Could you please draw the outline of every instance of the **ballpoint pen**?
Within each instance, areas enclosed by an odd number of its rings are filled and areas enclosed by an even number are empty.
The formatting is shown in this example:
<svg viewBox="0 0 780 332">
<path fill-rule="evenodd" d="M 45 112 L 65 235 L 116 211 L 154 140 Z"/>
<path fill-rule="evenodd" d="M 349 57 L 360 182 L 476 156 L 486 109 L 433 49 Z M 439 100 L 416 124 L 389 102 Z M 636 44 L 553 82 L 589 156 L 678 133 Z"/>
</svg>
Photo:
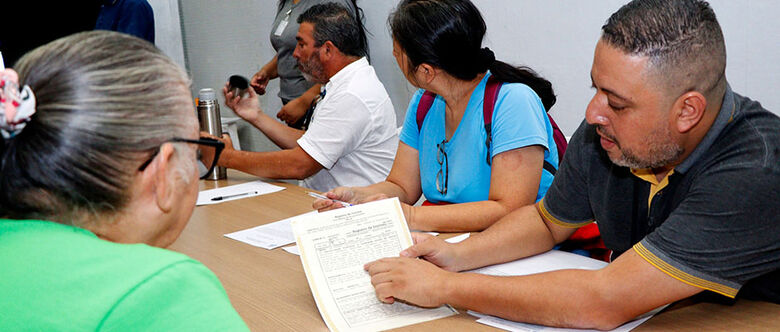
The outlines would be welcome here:
<svg viewBox="0 0 780 332">
<path fill-rule="evenodd" d="M 237 197 L 249 195 L 258 194 L 257 190 L 252 192 L 248 192 L 235 194 L 223 196 L 219 196 L 211 198 L 211 201 L 219 201 L 227 199 L 229 199 Z"/>
<path fill-rule="evenodd" d="M 313 197 L 323 199 L 329 200 L 342 204 L 342 206 L 348 207 L 349 206 L 353 206 L 350 203 L 334 199 L 329 198 L 321 194 L 320 194 L 313 192 L 307 192 L 307 194 Z"/>
</svg>

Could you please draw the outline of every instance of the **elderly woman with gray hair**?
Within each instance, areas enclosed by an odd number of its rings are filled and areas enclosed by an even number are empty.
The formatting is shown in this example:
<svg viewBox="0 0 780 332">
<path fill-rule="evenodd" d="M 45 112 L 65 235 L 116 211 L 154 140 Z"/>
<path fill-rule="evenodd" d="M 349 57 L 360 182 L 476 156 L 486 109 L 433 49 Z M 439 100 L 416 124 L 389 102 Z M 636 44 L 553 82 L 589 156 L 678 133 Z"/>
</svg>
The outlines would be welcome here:
<svg viewBox="0 0 780 332">
<path fill-rule="evenodd" d="M 0 101 L 0 131 L 4 139 L 0 147 L 0 261 L 0 330 L 247 330 L 215 275 L 200 263 L 184 255 L 163 249 L 178 237 L 192 213 L 198 193 L 196 151 L 209 149 L 218 156 L 219 142 L 199 139 L 187 75 L 149 42 L 115 32 L 93 31 L 58 39 L 23 56 L 13 70 L 0 71 Z"/>
</svg>

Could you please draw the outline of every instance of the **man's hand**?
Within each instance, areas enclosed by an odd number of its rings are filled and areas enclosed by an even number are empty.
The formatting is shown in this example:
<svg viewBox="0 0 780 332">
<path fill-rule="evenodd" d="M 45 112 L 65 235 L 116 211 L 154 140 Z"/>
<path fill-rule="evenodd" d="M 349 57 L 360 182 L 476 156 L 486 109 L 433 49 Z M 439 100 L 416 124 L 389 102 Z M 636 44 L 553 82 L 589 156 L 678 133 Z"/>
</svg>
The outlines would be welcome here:
<svg viewBox="0 0 780 332">
<path fill-rule="evenodd" d="M 266 91 L 267 84 L 272 77 L 268 72 L 264 66 L 256 73 L 251 77 L 250 84 L 254 91 L 259 95 L 264 95 Z"/>
<path fill-rule="evenodd" d="M 393 303 L 396 299 L 405 301 L 423 307 L 437 307 L 444 304 L 441 296 L 441 286 L 448 284 L 447 278 L 453 277 L 454 273 L 443 270 L 424 260 L 404 257 L 384 258 L 367 264 L 363 267 L 369 274 L 379 300 L 386 303 Z"/>
<path fill-rule="evenodd" d="M 285 105 L 281 109 L 277 114 L 277 118 L 285 122 L 289 125 L 291 125 L 295 123 L 305 115 L 310 106 L 306 103 L 299 97 L 290 101 Z"/>
<path fill-rule="evenodd" d="M 251 123 L 256 123 L 263 112 L 261 108 L 260 109 L 259 99 L 256 93 L 251 89 L 247 90 L 247 95 L 243 97 L 236 95 L 231 91 L 229 91 L 229 83 L 226 83 L 222 90 L 225 98 L 225 105 L 230 108 L 239 116 L 243 119 Z"/>
</svg>

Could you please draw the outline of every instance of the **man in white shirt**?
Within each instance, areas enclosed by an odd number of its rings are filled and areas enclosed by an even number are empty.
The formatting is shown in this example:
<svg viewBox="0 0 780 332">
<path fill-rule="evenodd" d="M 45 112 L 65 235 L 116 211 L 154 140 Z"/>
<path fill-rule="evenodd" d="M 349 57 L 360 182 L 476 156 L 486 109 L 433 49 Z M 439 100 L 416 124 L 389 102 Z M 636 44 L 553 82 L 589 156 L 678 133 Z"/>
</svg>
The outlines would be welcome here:
<svg viewBox="0 0 780 332">
<path fill-rule="evenodd" d="M 298 44 L 293 55 L 298 61 L 301 71 L 307 79 L 324 85 L 321 101 L 316 106 L 307 131 L 290 128 L 267 115 L 260 109 L 257 95 L 249 88 L 245 97 L 233 95 L 225 86 L 223 90 L 227 105 L 241 117 L 259 129 L 283 150 L 270 152 L 253 152 L 232 150 L 229 137 L 222 138 L 227 144 L 219 160 L 219 166 L 236 169 L 262 177 L 278 179 L 303 179 L 303 186 L 323 192 L 338 186 L 363 186 L 383 181 L 391 169 L 398 142 L 394 109 L 386 91 L 366 59 L 367 43 L 362 23 L 354 18 L 348 9 L 334 2 L 314 6 L 299 16 L 300 28 L 296 37 Z"/>
</svg>

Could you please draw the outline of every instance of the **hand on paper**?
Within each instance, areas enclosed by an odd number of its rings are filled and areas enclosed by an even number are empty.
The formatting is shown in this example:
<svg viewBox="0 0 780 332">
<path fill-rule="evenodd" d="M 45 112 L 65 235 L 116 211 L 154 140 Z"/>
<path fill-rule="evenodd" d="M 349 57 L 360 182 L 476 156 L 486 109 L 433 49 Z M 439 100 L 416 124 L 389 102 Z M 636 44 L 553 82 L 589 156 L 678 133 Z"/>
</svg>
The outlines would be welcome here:
<svg viewBox="0 0 780 332">
<path fill-rule="evenodd" d="M 415 258 L 419 257 L 428 261 L 445 270 L 456 272 L 462 270 L 456 266 L 456 259 L 455 248 L 456 244 L 449 243 L 438 237 L 423 233 L 412 232 L 412 236 L 415 244 L 412 246 L 400 252 L 400 256 L 404 257 Z"/>
<path fill-rule="evenodd" d="M 431 263 L 424 260 L 403 257 L 385 258 L 366 264 L 365 269 L 371 277 L 371 282 L 375 289 L 377 298 L 384 303 L 394 303 L 397 299 L 423 307 L 437 307 L 444 304 L 441 294 L 441 286 L 447 284 L 446 280 L 452 273 L 441 269 Z"/>
<path fill-rule="evenodd" d="M 260 105 L 258 96 L 253 89 L 248 89 L 244 97 L 235 94 L 231 91 L 229 91 L 229 83 L 226 83 L 222 90 L 225 98 L 225 105 L 234 111 L 238 116 L 247 121 L 254 124 L 259 118 L 263 112 Z"/>
<path fill-rule="evenodd" d="M 355 191 L 349 187 L 338 187 L 323 194 L 330 199 L 317 199 L 312 203 L 312 207 L 320 212 L 341 208 L 344 205 L 336 201 L 346 202 L 352 204 L 357 204 Z"/>
</svg>

